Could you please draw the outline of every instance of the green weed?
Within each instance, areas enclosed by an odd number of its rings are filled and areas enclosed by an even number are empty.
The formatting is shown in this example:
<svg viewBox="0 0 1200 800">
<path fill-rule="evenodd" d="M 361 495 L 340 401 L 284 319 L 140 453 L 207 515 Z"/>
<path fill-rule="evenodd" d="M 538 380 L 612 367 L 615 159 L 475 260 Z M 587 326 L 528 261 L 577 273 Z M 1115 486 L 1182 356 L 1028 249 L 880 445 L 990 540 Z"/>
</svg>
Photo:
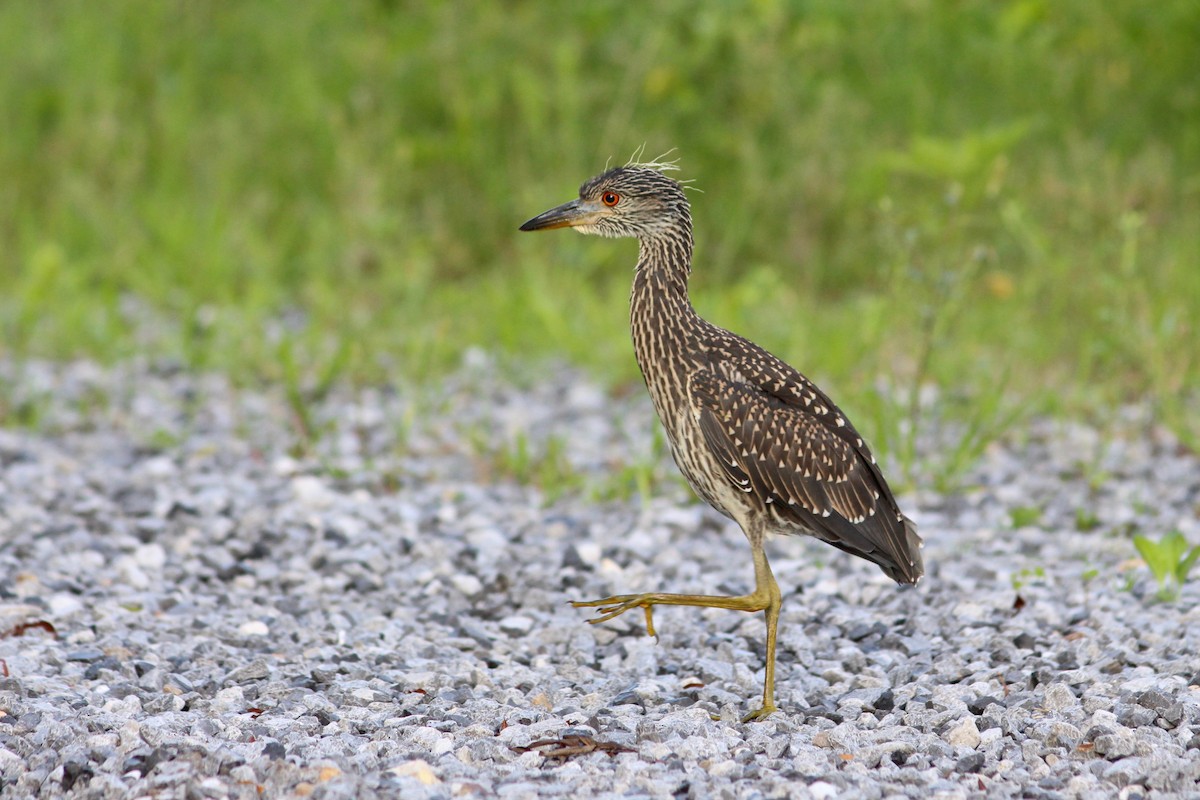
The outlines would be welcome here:
<svg viewBox="0 0 1200 800">
<path fill-rule="evenodd" d="M 1088 532 L 1097 529 L 1100 525 L 1100 520 L 1094 513 L 1086 509 L 1081 508 L 1076 510 L 1075 515 L 1075 529 L 1081 532 Z"/>
<path fill-rule="evenodd" d="M 609 471 L 604 477 L 590 483 L 588 490 L 592 499 L 599 501 L 627 501 L 635 497 L 644 502 L 648 501 L 659 487 L 673 480 L 686 485 L 682 475 L 672 467 L 666 465 L 667 443 L 661 426 L 655 425 L 652 430 L 651 448 L 643 458 L 631 463 L 619 465 Z"/>
<path fill-rule="evenodd" d="M 142 441 L 142 446 L 151 450 L 161 452 L 167 452 L 173 450 L 183 443 L 184 438 L 176 432 L 168 430 L 159 426 L 148 433 Z"/>
<path fill-rule="evenodd" d="M 0 378 L 0 426 L 36 430 L 42 424 L 44 403 L 49 399 L 30 397 L 27 393 L 18 391 L 18 379 Z"/>
<path fill-rule="evenodd" d="M 1013 590 L 1018 592 L 1028 584 L 1034 581 L 1044 581 L 1046 574 L 1043 567 L 1036 567 L 1034 568 L 1024 568 L 1012 575 L 1011 582 Z"/>
<path fill-rule="evenodd" d="M 1015 507 L 1009 510 L 1011 526 L 1014 528 L 1020 528 L 1033 526 L 1038 524 L 1042 517 L 1043 511 L 1040 507 L 1032 506 L 1023 506 L 1019 507 Z"/>
<path fill-rule="evenodd" d="M 343 339 L 338 343 L 331 357 L 320 361 L 315 370 L 305 369 L 298 360 L 296 338 L 288 334 L 282 334 L 277 349 L 277 364 L 282 380 L 282 384 L 297 436 L 293 449 L 297 455 L 308 453 L 324 432 L 334 425 L 333 421 L 319 423 L 315 415 L 315 406 L 325 399 L 343 374 L 351 353 L 349 342 Z"/>
<path fill-rule="evenodd" d="M 1157 599 L 1167 602 L 1171 602 L 1178 598 L 1182 585 L 1186 580 L 1192 567 L 1200 557 L 1200 545 L 1190 547 L 1187 541 L 1179 531 L 1173 531 L 1165 534 L 1157 543 L 1142 535 L 1133 536 L 1134 546 L 1154 576 L 1158 584 Z"/>
<path fill-rule="evenodd" d="M 497 446 L 492 440 L 491 436 L 481 429 L 477 429 L 468 434 L 482 471 L 487 479 L 509 479 L 521 485 L 535 486 L 541 490 L 545 503 L 551 504 L 567 493 L 580 491 L 585 484 L 584 476 L 572 466 L 567 456 L 565 442 L 560 436 L 550 436 L 536 449 L 524 431 L 518 431 L 510 442 Z"/>
</svg>

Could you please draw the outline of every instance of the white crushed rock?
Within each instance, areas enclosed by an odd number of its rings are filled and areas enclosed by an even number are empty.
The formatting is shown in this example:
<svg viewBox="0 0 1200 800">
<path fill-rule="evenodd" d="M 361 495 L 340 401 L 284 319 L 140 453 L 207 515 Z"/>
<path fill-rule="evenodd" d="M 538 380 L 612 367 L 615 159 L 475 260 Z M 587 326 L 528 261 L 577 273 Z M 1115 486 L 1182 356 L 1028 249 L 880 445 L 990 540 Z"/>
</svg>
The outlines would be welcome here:
<svg viewBox="0 0 1200 800">
<path fill-rule="evenodd" d="M 435 390 L 342 389 L 312 409 L 322 438 L 304 455 L 280 391 L 234 391 L 223 379 L 146 365 L 0 363 L 0 379 L 13 401 L 38 403 L 37 430 L 0 429 L 0 634 L 0 795 L 7 797 L 635 797 L 658 798 L 1197 797 L 1200 772 L 1200 579 L 1187 584 L 1176 603 L 1154 602 L 1155 585 L 1129 543 L 1134 529 L 1155 537 L 1172 528 L 1200 542 L 1200 463 L 1147 421 L 1134 418 L 1121 436 L 1081 426 L 1038 420 L 988 451 L 959 494 L 902 497 L 926 538 L 927 579 L 915 590 L 898 590 L 871 565 L 802 539 L 776 540 L 769 547 L 785 599 L 779 642 L 778 713 L 762 723 L 739 723 L 762 689 L 762 617 L 699 609 L 659 609 L 657 645 L 633 613 L 596 627 L 567 601 L 642 590 L 740 592 L 752 578 L 748 548 L 736 527 L 689 499 L 650 446 L 653 421 L 644 397 L 613 399 L 569 370 L 548 370 L 527 388 L 503 380 L 485 358 Z M 498 466 L 504 431 L 524 435 L 533 454 L 553 435 L 585 484 L 603 487 L 622 466 L 642 464 L 656 479 L 653 499 L 602 500 L 570 487 L 552 504 L 538 488 L 518 486 Z M 1015 507 L 1042 509 L 1035 524 L 1012 528 Z M 1080 509 L 1100 520 L 1091 532 L 1075 529 Z"/>
</svg>

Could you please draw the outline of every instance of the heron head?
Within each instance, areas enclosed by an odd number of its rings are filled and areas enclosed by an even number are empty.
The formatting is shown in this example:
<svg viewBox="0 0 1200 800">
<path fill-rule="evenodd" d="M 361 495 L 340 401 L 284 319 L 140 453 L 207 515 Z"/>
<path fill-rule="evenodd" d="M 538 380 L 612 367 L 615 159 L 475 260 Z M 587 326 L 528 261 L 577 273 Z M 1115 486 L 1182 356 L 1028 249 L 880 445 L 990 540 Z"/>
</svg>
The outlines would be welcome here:
<svg viewBox="0 0 1200 800">
<path fill-rule="evenodd" d="M 582 233 L 612 237 L 651 238 L 665 230 L 690 221 L 690 211 L 681 184 L 663 174 L 661 165 L 641 165 L 635 164 L 611 169 L 585 182 L 580 188 L 578 198 L 551 209 L 525 222 L 519 230 L 531 231 L 571 227 Z"/>
</svg>

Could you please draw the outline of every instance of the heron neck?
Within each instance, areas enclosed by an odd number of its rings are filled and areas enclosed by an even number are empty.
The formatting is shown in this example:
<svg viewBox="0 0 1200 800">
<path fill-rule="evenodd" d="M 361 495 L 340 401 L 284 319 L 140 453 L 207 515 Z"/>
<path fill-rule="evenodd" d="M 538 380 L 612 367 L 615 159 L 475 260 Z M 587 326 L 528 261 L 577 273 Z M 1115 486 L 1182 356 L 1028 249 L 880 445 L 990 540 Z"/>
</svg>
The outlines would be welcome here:
<svg viewBox="0 0 1200 800">
<path fill-rule="evenodd" d="M 651 236 L 639 238 L 639 255 L 635 280 L 635 293 L 639 285 L 654 285 L 658 291 L 666 291 L 687 301 L 687 286 L 690 273 L 694 248 L 690 218 L 684 217 L 676 224 Z"/>
<path fill-rule="evenodd" d="M 676 230 L 676 235 L 643 238 L 640 243 L 639 257 L 631 294 L 630 323 L 635 355 L 658 415 L 669 426 L 680 417 L 679 396 L 671 387 L 686 384 L 686 373 L 697 349 L 694 333 L 699 326 L 700 320 L 689 299 L 687 286 L 692 254 L 692 241 L 689 227 Z"/>
<path fill-rule="evenodd" d="M 693 244 L 689 225 L 669 229 L 668 233 L 642 238 L 631 298 L 631 320 L 636 354 L 645 374 L 647 361 L 661 360 L 662 348 L 686 349 L 682 332 L 690 329 L 697 317 L 688 294 L 688 278 L 690 273 Z"/>
</svg>

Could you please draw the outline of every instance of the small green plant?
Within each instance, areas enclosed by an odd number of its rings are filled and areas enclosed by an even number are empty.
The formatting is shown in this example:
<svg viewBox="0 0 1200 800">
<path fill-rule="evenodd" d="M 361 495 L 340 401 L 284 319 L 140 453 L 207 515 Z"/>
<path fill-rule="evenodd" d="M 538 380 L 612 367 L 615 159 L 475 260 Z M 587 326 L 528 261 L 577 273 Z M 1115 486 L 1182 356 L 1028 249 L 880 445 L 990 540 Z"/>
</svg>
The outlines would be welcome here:
<svg viewBox="0 0 1200 800">
<path fill-rule="evenodd" d="M 1100 524 L 1099 518 L 1092 512 L 1082 508 L 1076 510 L 1075 515 L 1075 529 L 1081 532 L 1088 532 L 1096 529 Z"/>
<path fill-rule="evenodd" d="M 613 501 L 627 501 L 636 496 L 644 499 L 648 497 L 654 474 L 654 465 L 644 462 L 621 465 L 612 469 L 605 478 L 589 487 L 589 500 L 597 502 Z"/>
<path fill-rule="evenodd" d="M 1084 589 L 1084 607 L 1090 609 L 1091 605 L 1091 588 L 1093 583 L 1101 574 L 1100 568 L 1092 567 L 1087 567 L 1081 574 L 1081 579 Z"/>
<path fill-rule="evenodd" d="M 474 430 L 468 435 L 488 479 L 505 478 L 510 479 L 521 485 L 532 485 L 541 489 L 547 504 L 553 503 L 567 493 L 580 490 L 584 484 L 584 476 L 570 464 L 563 438 L 554 436 L 548 437 L 540 449 L 536 449 L 525 431 L 518 431 L 510 443 L 496 447 L 482 430 Z"/>
<path fill-rule="evenodd" d="M 600 478 L 589 487 L 589 498 L 596 502 L 614 501 L 628 501 L 637 496 L 644 503 L 652 497 L 657 487 L 676 479 L 686 485 L 679 473 L 672 468 L 664 466 L 667 449 L 665 434 L 660 426 L 656 425 L 652 428 L 651 445 L 649 451 L 634 461 L 614 465 Z"/>
<path fill-rule="evenodd" d="M 1011 576 L 1011 581 L 1014 591 L 1019 591 L 1031 581 L 1040 580 L 1045 579 L 1045 572 L 1044 568 L 1039 566 L 1034 568 L 1024 568 Z"/>
<path fill-rule="evenodd" d="M 1022 506 L 1010 509 L 1010 520 L 1013 528 L 1020 528 L 1032 526 L 1038 523 L 1042 514 L 1042 509 L 1035 506 Z"/>
<path fill-rule="evenodd" d="M 1189 543 L 1179 531 L 1170 531 L 1156 543 L 1143 535 L 1134 535 L 1133 542 L 1137 550 L 1155 577 L 1159 587 L 1157 594 L 1158 599 L 1169 603 L 1177 598 L 1191 568 L 1200 557 L 1200 546 L 1189 547 Z"/>
<path fill-rule="evenodd" d="M 151 431 L 142 442 L 142 446 L 158 452 L 164 452 L 177 447 L 182 443 L 183 437 L 178 433 L 162 427 L 158 427 Z"/>
<path fill-rule="evenodd" d="M 0 378 L 0 427 L 9 427 L 31 429 L 37 429 L 42 419 L 44 407 L 49 398 L 24 396 L 18 391 L 19 379 Z"/>
<path fill-rule="evenodd" d="M 1010 384 L 1011 370 L 1005 367 L 993 384 L 984 391 L 973 393 L 964 405 L 968 408 L 954 410 L 962 421 L 961 436 L 957 443 L 951 445 L 943 455 L 940 468 L 934 476 L 935 488 L 939 491 L 948 493 L 956 490 L 965 476 L 974 464 L 978 462 L 988 447 L 1016 424 L 1030 410 L 1027 404 L 1011 404 L 1006 408 L 1005 403 L 1010 394 L 1008 390 Z"/>
<path fill-rule="evenodd" d="M 277 349 L 277 359 L 281 374 L 287 404 L 292 414 L 292 420 L 298 437 L 292 448 L 293 454 L 298 456 L 308 454 L 322 435 L 332 426 L 328 424 L 322 425 L 316 416 L 316 406 L 328 396 L 345 370 L 352 351 L 349 340 L 341 339 L 334 352 L 318 370 L 311 365 L 306 369 L 297 353 L 297 342 L 290 336 L 285 334 L 280 340 Z"/>
<path fill-rule="evenodd" d="M 568 457 L 565 441 L 557 436 L 550 436 L 545 443 L 545 449 L 536 471 L 536 484 L 542 489 L 547 504 L 552 503 L 567 493 L 579 490 L 584 481 L 583 475 L 574 468 Z"/>
<path fill-rule="evenodd" d="M 502 447 L 496 451 L 496 464 L 501 473 L 509 475 L 519 483 L 523 485 L 528 485 L 535 482 L 537 475 L 537 460 L 532 450 L 528 435 L 523 431 L 518 431 L 515 436 L 509 448 Z"/>
</svg>

